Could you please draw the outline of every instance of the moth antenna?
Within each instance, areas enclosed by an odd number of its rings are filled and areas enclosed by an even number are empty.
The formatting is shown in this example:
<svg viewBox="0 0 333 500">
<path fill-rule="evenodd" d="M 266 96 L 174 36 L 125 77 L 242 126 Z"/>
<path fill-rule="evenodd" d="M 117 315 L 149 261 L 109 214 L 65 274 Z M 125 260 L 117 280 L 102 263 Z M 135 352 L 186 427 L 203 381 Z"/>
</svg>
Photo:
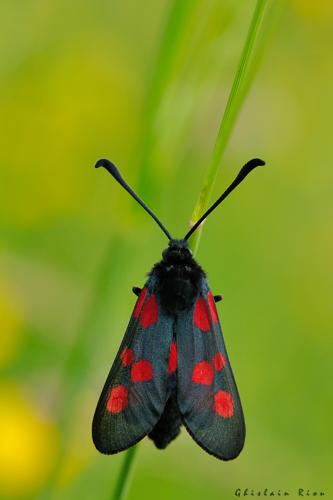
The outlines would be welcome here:
<svg viewBox="0 0 333 500">
<path fill-rule="evenodd" d="M 192 227 L 188 232 L 184 238 L 186 241 L 193 234 L 200 225 L 217 206 L 237 187 L 254 168 L 265 165 L 264 161 L 260 159 L 252 159 L 245 164 L 240 171 L 237 176 L 227 189 L 223 193 L 218 199 L 199 219 Z"/>
<path fill-rule="evenodd" d="M 142 200 L 138 196 L 132 189 L 125 181 L 122 177 L 118 169 L 113 163 L 106 159 L 100 159 L 95 163 L 95 168 L 104 167 L 114 178 L 150 215 L 157 223 L 162 230 L 171 241 L 172 237 L 168 231 L 161 222 L 158 218 Z"/>
</svg>

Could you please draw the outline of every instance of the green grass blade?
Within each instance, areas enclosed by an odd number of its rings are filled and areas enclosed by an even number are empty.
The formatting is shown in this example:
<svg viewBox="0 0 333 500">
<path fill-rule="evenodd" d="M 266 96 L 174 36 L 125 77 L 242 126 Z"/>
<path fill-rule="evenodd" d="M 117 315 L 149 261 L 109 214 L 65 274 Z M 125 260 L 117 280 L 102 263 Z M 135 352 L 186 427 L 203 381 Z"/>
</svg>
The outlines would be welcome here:
<svg viewBox="0 0 333 500">
<path fill-rule="evenodd" d="M 131 478 L 131 474 L 133 470 L 134 463 L 134 459 L 138 446 L 134 446 L 126 452 L 124 460 L 117 481 L 114 493 L 111 500 L 125 500 L 130 484 Z"/>
<path fill-rule="evenodd" d="M 221 160 L 234 125 L 242 105 L 249 86 L 249 81 L 253 74 L 250 70 L 250 66 L 253 61 L 253 57 L 254 49 L 267 4 L 267 0 L 257 0 L 255 8 L 249 28 L 236 73 L 227 103 L 221 122 L 214 148 L 211 161 L 207 171 L 203 186 L 193 212 L 191 219 L 191 225 L 197 221 L 207 208 L 214 185 Z M 199 228 L 193 236 L 190 243 L 195 254 L 197 251 L 200 239 L 202 228 Z"/>
</svg>

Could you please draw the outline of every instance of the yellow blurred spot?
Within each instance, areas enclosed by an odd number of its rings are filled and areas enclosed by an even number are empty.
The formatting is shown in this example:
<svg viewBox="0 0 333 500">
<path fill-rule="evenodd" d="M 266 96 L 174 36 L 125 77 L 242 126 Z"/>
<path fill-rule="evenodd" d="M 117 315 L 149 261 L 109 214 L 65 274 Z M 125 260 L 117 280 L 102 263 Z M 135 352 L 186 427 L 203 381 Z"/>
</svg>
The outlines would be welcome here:
<svg viewBox="0 0 333 500">
<path fill-rule="evenodd" d="M 54 461 L 57 445 L 57 434 L 53 425 L 41 417 L 33 404 L 23 398 L 16 387 L 8 384 L 0 387 L 1 398 L 0 405 L 0 497 L 23 495 L 29 495 L 36 492 L 46 478 Z"/>
<path fill-rule="evenodd" d="M 13 290 L 6 286 L 1 285 L 0 290 L 0 366 L 7 364 L 15 355 L 19 346 L 21 338 L 21 331 L 20 327 L 22 314 L 21 307 Z"/>
<path fill-rule="evenodd" d="M 315 2 L 312 0 L 294 0 L 294 3 L 297 10 L 304 17 L 316 20 L 322 19 L 327 20 L 327 17 L 333 17 L 333 4 L 332 0 L 322 0 L 319 2 Z"/>
</svg>

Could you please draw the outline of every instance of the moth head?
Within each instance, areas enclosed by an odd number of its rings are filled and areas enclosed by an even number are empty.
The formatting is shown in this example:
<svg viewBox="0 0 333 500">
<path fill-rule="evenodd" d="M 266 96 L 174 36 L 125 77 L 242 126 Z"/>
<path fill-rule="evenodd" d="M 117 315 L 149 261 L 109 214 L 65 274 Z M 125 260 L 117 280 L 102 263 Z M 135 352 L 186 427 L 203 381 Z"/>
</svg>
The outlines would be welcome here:
<svg viewBox="0 0 333 500">
<path fill-rule="evenodd" d="M 192 257 L 192 252 L 189 247 L 187 240 L 183 239 L 181 240 L 171 239 L 167 248 L 163 251 L 162 256 L 164 261 L 170 263 L 178 263 L 186 261 Z"/>
</svg>

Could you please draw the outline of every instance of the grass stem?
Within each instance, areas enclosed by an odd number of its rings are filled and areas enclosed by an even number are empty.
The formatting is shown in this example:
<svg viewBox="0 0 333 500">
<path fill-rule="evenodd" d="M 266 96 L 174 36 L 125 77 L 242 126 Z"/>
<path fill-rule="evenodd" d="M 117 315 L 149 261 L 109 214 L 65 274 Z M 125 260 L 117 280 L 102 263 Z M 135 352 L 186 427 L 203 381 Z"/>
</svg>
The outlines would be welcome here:
<svg viewBox="0 0 333 500">
<path fill-rule="evenodd" d="M 128 450 L 125 455 L 119 475 L 117 481 L 114 493 L 111 500 L 124 500 L 126 497 L 128 489 L 130 484 L 131 478 L 131 474 L 133 470 L 134 462 L 134 458 L 137 451 L 137 446 L 134 446 Z"/>
<path fill-rule="evenodd" d="M 200 193 L 191 218 L 191 224 L 196 222 L 208 207 L 209 202 L 216 178 L 219 166 L 234 125 L 242 105 L 249 86 L 250 77 L 253 77 L 253 72 L 250 71 L 250 67 L 253 62 L 253 57 L 255 44 L 264 15 L 267 0 L 257 0 L 238 66 L 222 119 L 213 151 L 212 158 L 205 177 L 202 189 Z M 195 254 L 197 252 L 202 230 L 202 226 L 196 232 L 191 239 L 191 246 Z"/>
</svg>

